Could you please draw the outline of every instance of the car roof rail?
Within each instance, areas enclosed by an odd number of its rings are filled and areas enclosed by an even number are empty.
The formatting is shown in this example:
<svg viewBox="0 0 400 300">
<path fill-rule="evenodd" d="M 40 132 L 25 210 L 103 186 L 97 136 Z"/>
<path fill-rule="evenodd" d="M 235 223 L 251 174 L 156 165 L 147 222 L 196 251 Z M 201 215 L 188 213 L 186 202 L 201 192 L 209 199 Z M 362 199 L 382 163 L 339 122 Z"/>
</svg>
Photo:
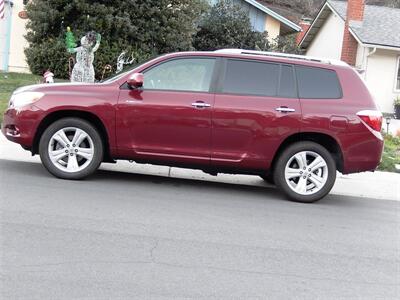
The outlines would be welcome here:
<svg viewBox="0 0 400 300">
<path fill-rule="evenodd" d="M 233 54 L 254 55 L 267 56 L 272 57 L 285 58 L 301 60 L 328 64 L 335 65 L 346 66 L 348 65 L 344 62 L 339 60 L 309 56 L 292 54 L 283 53 L 275 52 L 257 51 L 253 50 L 235 49 L 219 49 L 221 50 L 217 50 L 213 51 L 216 53 L 227 54 Z"/>
</svg>

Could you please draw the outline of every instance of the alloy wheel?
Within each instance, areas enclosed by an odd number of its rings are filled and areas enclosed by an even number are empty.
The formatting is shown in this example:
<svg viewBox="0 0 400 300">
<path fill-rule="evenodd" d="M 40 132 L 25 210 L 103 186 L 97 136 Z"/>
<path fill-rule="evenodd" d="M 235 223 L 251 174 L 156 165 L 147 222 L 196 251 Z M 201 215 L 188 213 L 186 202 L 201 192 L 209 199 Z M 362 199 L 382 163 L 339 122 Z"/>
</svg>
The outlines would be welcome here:
<svg viewBox="0 0 400 300">
<path fill-rule="evenodd" d="M 94 155 L 94 144 L 92 139 L 86 131 L 75 127 L 67 127 L 59 130 L 51 137 L 48 146 L 48 153 L 50 160 L 55 167 L 64 172 L 73 173 L 81 171 L 87 167 L 92 162 Z"/>
<path fill-rule="evenodd" d="M 315 152 L 311 151 L 302 151 L 293 155 L 288 161 L 285 168 L 285 179 L 291 190 L 301 195 L 311 195 L 316 193 L 324 187 L 328 178 L 328 167 L 327 163 L 322 156 Z"/>
</svg>

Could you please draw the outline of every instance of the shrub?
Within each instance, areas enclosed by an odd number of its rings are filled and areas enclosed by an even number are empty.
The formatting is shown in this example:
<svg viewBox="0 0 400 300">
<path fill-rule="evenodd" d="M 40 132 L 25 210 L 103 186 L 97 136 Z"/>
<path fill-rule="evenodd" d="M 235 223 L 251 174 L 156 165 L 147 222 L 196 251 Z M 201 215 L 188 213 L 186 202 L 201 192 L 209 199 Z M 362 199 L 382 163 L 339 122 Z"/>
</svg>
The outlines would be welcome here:
<svg viewBox="0 0 400 300">
<path fill-rule="evenodd" d="M 200 23 L 199 30 L 195 36 L 193 44 L 196 50 L 206 51 L 210 51 L 223 48 L 235 48 L 248 49 L 267 50 L 270 48 L 266 33 L 262 33 L 253 31 L 248 15 L 242 8 L 242 7 L 229 0 L 219 0 L 208 12 L 204 17 Z"/>
<path fill-rule="evenodd" d="M 70 55 L 66 51 L 65 41 L 66 27 L 70 26 L 79 44 L 80 37 L 88 31 L 93 30 L 103 35 L 101 45 L 95 56 L 95 70 L 97 75 L 101 77 L 101 71 L 106 64 L 113 64 L 114 70 L 118 55 L 123 51 L 132 52 L 138 61 L 155 54 L 193 49 L 192 44 L 192 37 L 196 31 L 198 21 L 207 6 L 203 0 L 176 0 L 172 2 L 167 0 L 154 0 L 138 1 L 116 0 L 112 1 L 106 0 L 95 1 L 81 0 L 36 0 L 31 2 L 26 6 L 29 19 L 27 26 L 28 32 L 26 36 L 29 45 L 26 51 L 27 61 L 33 74 L 42 74 L 44 70 L 50 68 L 57 78 L 68 78 L 68 59 Z"/>
<path fill-rule="evenodd" d="M 378 168 L 379 170 L 392 172 L 396 171 L 395 165 L 400 163 L 400 137 L 395 137 L 389 134 L 384 134 L 384 139 L 385 143 L 384 150 L 382 158 L 382 161 Z"/>
</svg>

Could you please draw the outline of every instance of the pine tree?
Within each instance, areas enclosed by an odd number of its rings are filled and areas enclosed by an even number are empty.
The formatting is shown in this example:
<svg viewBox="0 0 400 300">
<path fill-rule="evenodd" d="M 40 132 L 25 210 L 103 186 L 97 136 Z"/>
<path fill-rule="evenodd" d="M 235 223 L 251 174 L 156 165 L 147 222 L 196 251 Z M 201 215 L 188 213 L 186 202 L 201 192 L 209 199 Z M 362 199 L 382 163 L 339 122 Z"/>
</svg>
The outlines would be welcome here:
<svg viewBox="0 0 400 300">
<path fill-rule="evenodd" d="M 118 55 L 123 51 L 134 54 L 138 61 L 145 59 L 156 54 L 193 49 L 192 38 L 196 31 L 198 21 L 207 6 L 203 0 L 102 0 L 98 1 L 80 0 L 36 0 L 30 2 L 27 6 L 29 21 L 27 25 L 28 32 L 26 36 L 29 45 L 25 52 L 27 57 L 27 61 L 33 73 L 42 74 L 43 70 L 50 69 L 54 72 L 56 77 L 68 78 L 68 61 L 69 55 L 66 49 L 65 41 L 66 27 L 71 26 L 79 43 L 80 38 L 88 31 L 93 30 L 103 35 L 101 45 L 95 56 L 95 66 L 96 74 L 100 75 L 103 67 L 108 64 L 115 66 Z"/>
</svg>

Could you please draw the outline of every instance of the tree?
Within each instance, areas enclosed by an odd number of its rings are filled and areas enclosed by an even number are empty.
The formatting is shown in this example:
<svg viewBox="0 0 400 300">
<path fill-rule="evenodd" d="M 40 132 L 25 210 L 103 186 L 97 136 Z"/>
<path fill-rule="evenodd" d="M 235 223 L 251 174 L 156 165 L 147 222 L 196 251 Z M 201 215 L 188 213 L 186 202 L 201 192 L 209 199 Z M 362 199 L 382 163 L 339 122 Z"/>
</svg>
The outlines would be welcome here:
<svg viewBox="0 0 400 300">
<path fill-rule="evenodd" d="M 278 52 L 294 54 L 303 54 L 303 50 L 299 48 L 296 42 L 296 34 L 290 34 L 292 35 L 280 36 L 279 36 L 272 41 L 270 50 L 274 52 Z"/>
<path fill-rule="evenodd" d="M 199 30 L 195 36 L 193 44 L 196 49 L 205 51 L 223 48 L 231 48 L 268 50 L 269 44 L 266 33 L 257 32 L 253 30 L 247 13 L 240 6 L 229 0 L 219 0 L 208 12 L 204 17 L 200 23 Z"/>
<path fill-rule="evenodd" d="M 93 30 L 100 33 L 102 37 L 101 46 L 96 53 L 95 64 L 96 75 L 100 75 L 104 65 L 111 64 L 115 69 L 116 59 L 121 52 L 134 53 L 134 57 L 139 61 L 156 54 L 193 49 L 192 38 L 196 31 L 198 21 L 207 6 L 203 0 L 109 0 L 92 1 L 86 0 L 36 0 L 30 2 L 27 6 L 29 21 L 27 25 L 28 32 L 26 36 L 29 45 L 25 52 L 27 57 L 27 61 L 33 73 L 42 74 L 44 70 L 51 69 L 57 77 L 68 78 L 68 61 L 69 55 L 66 50 L 65 42 L 68 25 L 78 40 L 88 31 Z"/>
</svg>

